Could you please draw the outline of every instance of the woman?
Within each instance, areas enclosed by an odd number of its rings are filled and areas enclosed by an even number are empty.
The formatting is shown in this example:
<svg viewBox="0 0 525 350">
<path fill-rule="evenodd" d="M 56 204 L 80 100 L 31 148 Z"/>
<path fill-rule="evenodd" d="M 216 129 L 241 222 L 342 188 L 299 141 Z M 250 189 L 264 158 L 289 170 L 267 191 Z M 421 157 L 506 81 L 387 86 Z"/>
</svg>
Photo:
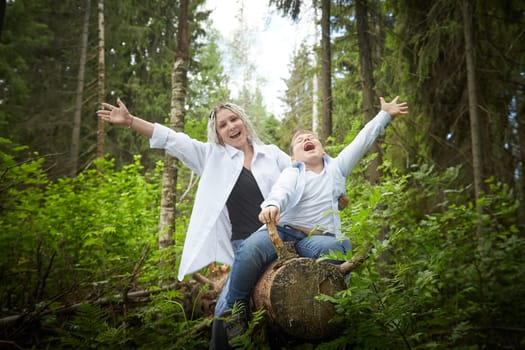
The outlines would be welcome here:
<svg viewBox="0 0 525 350">
<path fill-rule="evenodd" d="M 124 125 L 149 138 L 151 148 L 160 148 L 182 161 L 186 166 L 201 177 L 197 191 L 184 245 L 178 276 L 181 281 L 185 275 L 196 271 L 215 261 L 229 265 L 233 263 L 234 250 L 240 242 L 261 226 L 258 217 L 260 205 L 269 193 L 274 181 L 278 178 L 282 170 L 291 164 L 290 157 L 276 146 L 261 144 L 245 112 L 242 108 L 231 103 L 220 104 L 211 111 L 208 120 L 208 142 L 202 142 L 191 138 L 184 133 L 178 132 L 159 124 L 154 124 L 132 115 L 121 100 L 117 98 L 117 106 L 102 102 L 102 108 L 96 112 L 104 121 L 119 125 Z M 224 311 L 225 299 L 229 284 L 227 282 L 216 305 L 215 315 L 220 315 Z"/>
</svg>

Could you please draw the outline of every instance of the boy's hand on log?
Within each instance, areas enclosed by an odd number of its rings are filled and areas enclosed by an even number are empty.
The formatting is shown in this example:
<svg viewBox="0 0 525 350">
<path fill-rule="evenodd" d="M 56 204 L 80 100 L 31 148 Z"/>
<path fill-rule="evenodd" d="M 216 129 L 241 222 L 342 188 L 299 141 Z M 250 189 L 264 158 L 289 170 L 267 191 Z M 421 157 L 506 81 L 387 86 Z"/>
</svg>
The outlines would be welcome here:
<svg viewBox="0 0 525 350">
<path fill-rule="evenodd" d="M 278 222 L 280 215 L 280 211 L 278 207 L 274 206 L 269 206 L 263 209 L 262 209 L 260 213 L 258 218 L 263 224 L 267 224 L 271 222 L 276 223 Z"/>
</svg>

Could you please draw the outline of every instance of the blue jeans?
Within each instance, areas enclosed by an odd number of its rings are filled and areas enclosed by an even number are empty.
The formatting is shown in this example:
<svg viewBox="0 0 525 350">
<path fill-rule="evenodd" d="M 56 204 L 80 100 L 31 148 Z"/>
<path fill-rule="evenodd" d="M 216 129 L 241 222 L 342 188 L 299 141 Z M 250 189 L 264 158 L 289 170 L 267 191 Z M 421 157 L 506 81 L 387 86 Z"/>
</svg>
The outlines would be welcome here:
<svg viewBox="0 0 525 350">
<path fill-rule="evenodd" d="M 226 309 L 227 305 L 226 304 L 226 297 L 228 293 L 230 283 L 230 279 L 231 273 L 230 273 L 227 278 L 226 282 L 218 298 L 217 299 L 214 314 L 215 317 L 218 317 L 222 315 Z M 236 256 L 238 251 L 239 251 L 240 246 L 244 240 L 233 240 L 235 241 L 231 241 L 233 247 L 234 255 L 235 256 Z"/>
<path fill-rule="evenodd" d="M 226 289 L 226 304 L 218 308 L 219 303 L 217 303 L 215 315 L 219 315 L 225 310 L 231 309 L 236 301 L 241 300 L 248 300 L 253 289 L 256 283 L 268 265 L 277 259 L 277 254 L 271 240 L 267 229 L 263 229 L 254 233 L 242 242 L 235 255 L 234 262 L 222 295 Z M 317 258 L 324 254 L 328 254 L 330 250 L 339 251 L 345 254 L 352 248 L 349 240 L 345 238 L 339 239 L 331 235 L 312 235 L 308 236 L 301 231 L 292 228 L 288 226 L 283 227 L 279 226 L 277 228 L 279 235 L 284 242 L 294 242 L 297 253 L 302 257 Z M 334 263 L 340 263 L 343 261 L 330 261 Z M 217 314 L 218 311 L 222 312 Z"/>
</svg>

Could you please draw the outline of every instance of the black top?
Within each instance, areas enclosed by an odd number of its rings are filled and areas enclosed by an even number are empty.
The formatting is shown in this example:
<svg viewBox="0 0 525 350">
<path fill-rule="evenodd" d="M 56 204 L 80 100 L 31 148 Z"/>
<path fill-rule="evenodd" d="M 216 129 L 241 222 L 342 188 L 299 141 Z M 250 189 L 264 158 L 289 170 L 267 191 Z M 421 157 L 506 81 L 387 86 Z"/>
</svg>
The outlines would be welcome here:
<svg viewBox="0 0 525 350">
<path fill-rule="evenodd" d="M 264 200 L 257 183 L 250 170 L 243 167 L 238 179 L 226 203 L 232 227 L 232 235 L 231 240 L 235 240 L 244 239 L 257 230 L 262 224 L 258 219 L 258 215 L 261 209 L 260 205 Z"/>
</svg>

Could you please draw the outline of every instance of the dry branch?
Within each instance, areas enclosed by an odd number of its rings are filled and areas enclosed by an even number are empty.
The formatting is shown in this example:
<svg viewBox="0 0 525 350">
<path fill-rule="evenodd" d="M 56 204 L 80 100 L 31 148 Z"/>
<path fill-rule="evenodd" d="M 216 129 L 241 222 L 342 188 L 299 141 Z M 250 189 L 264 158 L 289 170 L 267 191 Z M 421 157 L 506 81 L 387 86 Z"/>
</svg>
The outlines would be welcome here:
<svg viewBox="0 0 525 350">
<path fill-rule="evenodd" d="M 175 283 L 159 289 L 157 290 L 142 290 L 126 293 L 124 297 L 121 293 L 110 297 L 104 297 L 91 301 L 85 301 L 55 309 L 50 311 L 46 306 L 41 309 L 31 312 L 15 315 L 7 316 L 0 319 L 0 327 L 6 327 L 26 319 L 32 319 L 41 317 L 50 314 L 66 314 L 75 311 L 83 305 L 88 304 L 93 305 L 106 306 L 110 304 L 116 304 L 121 303 L 125 300 L 137 302 L 141 302 L 143 300 L 136 300 L 140 298 L 149 298 L 150 296 L 158 294 L 164 291 L 177 289 L 180 285 L 180 283 Z"/>
</svg>

